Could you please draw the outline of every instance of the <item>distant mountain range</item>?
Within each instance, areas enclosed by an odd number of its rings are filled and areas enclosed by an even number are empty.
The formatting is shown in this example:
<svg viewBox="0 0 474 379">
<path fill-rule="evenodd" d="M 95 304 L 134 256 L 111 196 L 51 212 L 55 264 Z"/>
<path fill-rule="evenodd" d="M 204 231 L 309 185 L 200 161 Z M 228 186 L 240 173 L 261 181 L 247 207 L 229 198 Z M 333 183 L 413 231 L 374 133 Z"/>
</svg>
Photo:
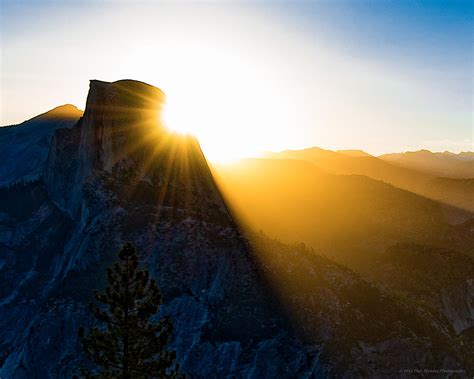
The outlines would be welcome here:
<svg viewBox="0 0 474 379">
<path fill-rule="evenodd" d="M 339 153 L 314 148 L 306 150 L 270 154 L 265 159 L 248 159 L 232 165 L 215 166 L 214 171 L 220 189 L 241 225 L 260 230 L 281 241 L 299 241 L 315 250 L 314 254 L 321 254 L 359 274 L 364 280 L 382 291 L 380 297 L 388 296 L 400 308 L 390 310 L 398 320 L 405 317 L 402 309 L 421 318 L 417 321 L 411 319 L 420 329 L 427 320 L 436 327 L 437 341 L 460 351 L 470 362 L 473 357 L 466 341 L 471 339 L 474 323 L 474 214 L 470 211 L 452 207 L 385 182 L 379 178 L 411 181 L 426 180 L 426 174 L 393 166 L 374 157 L 348 157 Z M 292 290 L 283 289 L 282 301 L 297 301 L 291 305 L 306 334 L 322 332 L 311 328 L 320 323 L 316 320 L 326 301 L 315 299 L 317 290 L 311 278 L 318 277 L 313 266 L 304 259 L 300 267 L 294 263 L 294 255 L 288 252 L 292 258 L 282 259 L 280 277 Z M 354 299 L 370 290 L 361 288 L 351 293 Z M 467 199 L 473 199 L 468 185 L 464 190 Z M 268 247 L 268 261 L 276 249 Z M 388 173 L 379 173 L 376 169 L 388 168 Z M 382 318 L 389 322 L 381 313 L 370 320 Z M 364 351 L 371 357 L 371 348 Z M 346 341 L 347 345 L 354 346 L 354 342 Z M 390 346 L 386 340 L 381 346 Z M 383 309 L 391 309 L 387 303 Z M 338 340 L 343 341 L 344 337 L 339 335 Z M 380 179 L 375 181 L 369 174 Z M 331 309 L 330 314 L 338 313 Z"/>
<path fill-rule="evenodd" d="M 248 159 L 232 165 L 214 167 L 215 175 L 221 190 L 242 220 L 256 230 L 262 229 L 273 237 L 289 241 L 303 241 L 314 247 L 340 254 L 353 265 L 359 260 L 365 259 L 397 241 L 437 245 L 474 253 L 474 234 L 468 228 L 474 216 L 472 212 L 446 206 L 441 203 L 361 174 L 355 175 L 330 174 L 308 160 L 279 159 Z"/>
<path fill-rule="evenodd" d="M 470 179 L 474 178 L 474 152 L 468 151 L 456 154 L 448 151 L 442 152 L 432 152 L 428 150 L 421 150 L 409 152 L 384 154 L 376 157 L 398 166 L 421 171 L 435 176 L 451 178 L 455 178 Z M 337 153 L 354 157 L 371 157 L 371 155 L 361 150 L 336 150 Z"/>
<path fill-rule="evenodd" d="M 458 154 L 454 154 L 449 152 L 437 153 L 433 153 L 427 150 L 419 150 L 421 151 L 380 155 L 379 158 L 402 167 L 410 168 L 426 172 L 436 176 L 456 178 L 474 178 L 474 152 L 462 152 Z"/>
<path fill-rule="evenodd" d="M 84 113 L 71 105 L 63 106 L 15 126 L 0 129 L 0 378 L 70 378 L 85 361 L 77 336 L 78 327 L 92 322 L 87 307 L 95 288 L 103 288 L 106 268 L 123 242 L 130 241 L 137 246 L 141 262 L 158 282 L 164 296 L 163 315 L 171 315 L 175 328 L 170 347 L 176 350 L 180 367 L 191 378 L 260 378 L 399 377 L 401 369 L 453 370 L 461 376 L 474 374 L 472 340 L 474 321 L 474 220 L 472 204 L 472 177 L 439 177 L 420 167 L 405 167 L 357 150 L 330 151 L 317 148 L 268 154 L 264 159 L 251 159 L 230 165 L 209 167 L 196 138 L 168 132 L 158 121 L 165 93 L 144 83 L 128 80 L 111 83 L 92 80 Z M 459 159 L 469 163 L 471 154 L 463 153 Z"/>
<path fill-rule="evenodd" d="M 399 188 L 404 189 L 458 208 L 474 212 L 474 160 L 470 160 L 471 153 L 463 153 L 459 155 L 451 154 L 443 154 L 439 160 L 443 163 L 442 167 L 453 166 L 453 171 L 456 166 L 456 162 L 465 166 L 466 176 L 462 178 L 444 177 L 436 177 L 430 172 L 420 169 L 419 164 L 416 169 L 408 164 L 403 166 L 389 162 L 385 156 L 374 157 L 360 151 L 345 151 L 335 152 L 314 147 L 302 150 L 290 150 L 277 153 L 267 153 L 265 157 L 275 159 L 298 159 L 310 162 L 328 173 L 350 175 L 362 175 L 391 184 Z M 415 153 L 407 153 L 416 156 L 420 155 L 420 161 L 426 155 L 439 156 L 433 153 L 423 151 Z M 454 156 L 463 158 L 451 158 Z"/>
</svg>

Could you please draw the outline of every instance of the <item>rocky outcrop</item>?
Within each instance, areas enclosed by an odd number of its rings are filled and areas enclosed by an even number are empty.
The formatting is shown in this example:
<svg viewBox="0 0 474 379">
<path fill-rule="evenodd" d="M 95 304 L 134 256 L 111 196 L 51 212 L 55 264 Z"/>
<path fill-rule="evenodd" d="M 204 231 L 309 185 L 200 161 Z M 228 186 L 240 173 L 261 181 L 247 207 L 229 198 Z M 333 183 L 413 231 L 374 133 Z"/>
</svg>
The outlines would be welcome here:
<svg viewBox="0 0 474 379">
<path fill-rule="evenodd" d="M 425 312 L 430 312 L 432 321 L 441 330 L 455 336 L 466 330 L 474 327 L 474 260 L 470 256 L 459 253 L 453 250 L 415 244 L 399 243 L 381 253 L 375 263 L 369 270 L 369 275 L 375 283 L 410 298 L 417 308 Z"/>
<path fill-rule="evenodd" d="M 119 165 L 121 169 L 138 169 L 133 164 L 133 159 L 140 155 L 143 160 L 152 145 L 151 138 L 155 139 L 159 131 L 158 115 L 164 99 L 164 94 L 158 89 L 140 82 L 124 81 L 109 83 L 93 80 L 90 84 L 90 89 L 83 118 L 74 130 L 58 132 L 53 139 L 44 176 L 46 185 L 53 199 L 74 217 L 79 217 L 83 186 L 94 171 L 104 171 L 110 174 L 113 168 Z"/>
<path fill-rule="evenodd" d="M 441 290 L 440 297 L 443 312 L 451 324 L 456 333 L 460 333 L 470 328 L 474 328 L 474 278 L 470 278 L 459 283 L 455 286 L 451 288 Z"/>
<path fill-rule="evenodd" d="M 127 190 L 134 186 L 133 191 L 138 190 L 160 194 L 160 198 L 154 199 L 162 206 L 173 207 L 177 211 L 212 213 L 217 208 L 224 206 L 216 189 L 206 161 L 195 137 L 178 135 L 165 129 L 160 120 L 160 113 L 164 100 L 164 94 L 158 89 L 144 83 L 128 80 L 111 83 L 92 80 L 90 86 L 85 114 L 76 127 L 70 130 L 61 130 L 53 138 L 44 175 L 45 184 L 53 200 L 74 218 L 79 220 L 83 215 L 81 208 L 84 192 L 95 179 L 109 179 L 109 185 L 116 184 L 112 191 L 119 197 L 129 198 L 138 195 Z M 197 201 L 201 196 L 206 196 L 215 203 L 213 208 L 207 208 Z"/>
</svg>

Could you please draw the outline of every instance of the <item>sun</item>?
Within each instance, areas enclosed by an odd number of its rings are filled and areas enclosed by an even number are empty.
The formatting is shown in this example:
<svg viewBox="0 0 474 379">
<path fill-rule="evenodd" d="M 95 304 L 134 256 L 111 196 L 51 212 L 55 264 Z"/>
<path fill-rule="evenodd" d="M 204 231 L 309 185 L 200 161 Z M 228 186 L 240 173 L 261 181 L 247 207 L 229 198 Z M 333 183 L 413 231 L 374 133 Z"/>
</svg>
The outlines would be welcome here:
<svg viewBox="0 0 474 379">
<path fill-rule="evenodd" d="M 161 117 L 163 122 L 168 129 L 180 133 L 191 134 L 197 137 L 207 159 L 219 163 L 233 161 L 242 158 L 260 156 L 262 151 L 278 149 L 288 144 L 288 137 L 285 133 L 287 126 L 298 121 L 293 115 L 291 100 L 282 84 L 269 74 L 271 70 L 267 67 L 261 67 L 254 61 L 236 54 L 232 51 L 216 50 L 211 47 L 191 47 L 192 56 L 174 53 L 175 62 L 189 62 L 189 65 L 175 64 L 167 68 L 168 76 L 154 81 L 166 93 L 166 100 Z"/>
<path fill-rule="evenodd" d="M 176 132 L 182 134 L 193 134 L 193 124 L 192 120 L 190 116 L 186 116 L 186 112 L 182 109 L 178 109 L 179 105 L 179 102 L 171 102 L 167 101 L 164 105 L 161 114 L 161 118 L 164 124 L 168 129 Z"/>
<path fill-rule="evenodd" d="M 249 139 L 247 127 L 250 121 L 240 120 L 241 116 L 237 115 L 231 103 L 237 101 L 232 95 L 225 99 L 220 99 L 207 94 L 208 102 L 194 98 L 188 94 L 176 95 L 172 92 L 168 97 L 162 112 L 162 120 L 166 128 L 178 133 L 194 135 L 198 140 L 207 159 L 215 163 L 230 163 L 245 157 L 260 155 L 257 147 L 264 137 L 255 138 L 258 133 L 253 134 L 253 140 Z"/>
<path fill-rule="evenodd" d="M 232 133 L 229 132 L 227 137 L 222 131 L 223 128 L 230 128 L 233 126 L 226 123 L 225 120 L 220 121 L 213 117 L 213 110 L 207 110 L 184 96 L 173 101 L 173 97 L 165 103 L 162 113 L 161 118 L 166 128 L 176 133 L 194 135 L 198 140 L 207 159 L 215 163 L 231 163 L 247 155 L 253 155 L 244 148 L 245 143 L 243 134 L 239 139 L 234 135 L 231 142 L 229 137 Z"/>
</svg>

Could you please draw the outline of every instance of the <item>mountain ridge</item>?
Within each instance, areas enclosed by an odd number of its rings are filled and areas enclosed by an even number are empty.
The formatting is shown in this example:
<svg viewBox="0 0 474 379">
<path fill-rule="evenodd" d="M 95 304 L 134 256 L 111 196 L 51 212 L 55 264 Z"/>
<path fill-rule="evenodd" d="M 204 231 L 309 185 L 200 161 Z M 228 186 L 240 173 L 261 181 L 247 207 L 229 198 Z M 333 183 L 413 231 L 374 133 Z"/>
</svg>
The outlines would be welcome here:
<svg viewBox="0 0 474 379">
<path fill-rule="evenodd" d="M 21 180 L 36 180 L 40 175 L 47 158 L 50 142 L 56 130 L 63 128 L 72 128 L 82 115 L 82 111 L 71 105 L 63 105 L 54 108 L 19 124 L 4 127 L 0 127 L 0 161 L 10 163 L 0 166 L 0 186 L 4 185 L 8 185 Z"/>
<path fill-rule="evenodd" d="M 76 106 L 72 104 L 67 103 L 57 106 L 37 115 L 23 121 L 19 123 L 3 125 L 0 125 L 0 130 L 4 128 L 7 129 L 12 127 L 16 127 L 22 125 L 31 121 L 40 120 L 61 119 L 65 120 L 70 119 L 78 119 L 83 115 L 83 111 Z"/>
<path fill-rule="evenodd" d="M 0 362 L 0 375 L 8 377 L 70 377 L 77 367 L 86 363 L 77 336 L 78 326 L 92 322 L 86 308 L 94 289 L 103 287 L 106 267 L 114 261 L 116 251 L 125 240 L 137 245 L 141 261 L 157 280 L 164 297 L 163 313 L 172 317 L 175 329 L 171 345 L 177 352 L 181 370 L 195 377 L 220 377 L 230 375 L 274 377 L 279 373 L 290 377 L 293 371 L 307 376 L 328 370 L 319 360 L 316 346 L 310 351 L 299 340 L 268 290 L 249 249 L 233 222 L 215 185 L 196 138 L 178 135 L 160 127 L 156 112 L 162 100 L 161 92 L 153 90 L 150 99 L 148 87 L 127 81 L 118 83 L 92 82 L 84 116 L 71 128 L 57 129 L 52 139 L 44 172 L 37 181 L 12 188 L 4 188 L 0 203 L 0 259 L 6 263 L 0 266 L 2 287 L 6 289 L 0 298 L 0 345 L 7 352 Z M 10 204 L 32 204 L 22 209 L 11 208 Z M 272 365 L 263 364 L 256 356 Z"/>
<path fill-rule="evenodd" d="M 405 167 L 371 156 L 352 156 L 314 147 L 301 150 L 288 150 L 277 153 L 266 153 L 265 157 L 273 159 L 296 159 L 309 161 L 331 174 L 343 174 L 347 175 L 354 174 L 364 175 L 373 179 L 385 182 L 431 199 L 473 212 L 474 208 L 474 179 L 453 177 L 437 177 L 431 173 L 424 171 L 420 168 Z M 468 163 L 470 170 L 474 170 L 474 165 L 462 160 L 462 164 Z"/>
<path fill-rule="evenodd" d="M 58 118 L 69 119 L 78 119 L 82 116 L 84 112 L 72 104 L 64 104 L 53 108 L 43 113 L 24 121 L 25 122 L 44 119 L 47 120 Z"/>
<path fill-rule="evenodd" d="M 378 156 L 382 160 L 408 168 L 412 168 L 427 172 L 429 174 L 437 176 L 445 176 L 455 178 L 474 178 L 474 152 L 471 151 L 461 152 L 457 154 L 446 151 L 444 152 L 432 152 L 428 150 L 421 150 L 417 151 L 412 151 L 401 153 L 391 153 Z"/>
<path fill-rule="evenodd" d="M 104 287 L 106 267 L 114 262 L 116 251 L 125 240 L 136 244 L 140 261 L 157 281 L 165 298 L 161 315 L 172 317 L 175 330 L 169 347 L 176 350 L 181 369 L 191 377 L 285 378 L 300 377 L 397 375 L 402 365 L 457 369 L 466 369 L 464 354 L 447 323 L 431 324 L 431 318 L 407 301 L 364 279 L 356 272 L 300 244 L 291 246 L 245 230 L 233 205 L 223 194 L 221 184 L 216 182 L 196 138 L 179 135 L 161 127 L 159 113 L 163 99 L 162 92 L 128 80 L 112 83 L 93 80 L 84 115 L 70 127 L 62 128 L 51 122 L 52 136 L 48 141 L 47 157 L 35 167 L 36 179 L 0 188 L 0 349 L 0 377 L 71 377 L 78 366 L 87 365 L 77 338 L 77 328 L 91 321 L 87 308 L 93 289 Z M 377 254 L 377 241 L 389 246 L 393 240 L 426 234 L 462 246 L 467 237 L 445 225 L 437 202 L 361 175 L 332 175 L 305 160 L 257 160 L 255 171 L 232 172 L 254 181 L 270 208 L 266 218 L 277 224 L 294 221 L 295 208 L 318 222 L 297 230 L 296 236 L 307 233 L 317 237 L 330 226 L 336 234 L 322 252 L 332 255 L 331 244 L 346 242 L 358 235 Z M 465 307 L 459 308 L 456 301 L 446 303 L 446 312 L 458 328 L 469 326 Z M 455 288 L 444 297 L 462 300 L 466 293 Z M 297 186 L 300 175 L 307 175 L 308 186 Z M 294 179 L 281 182 L 281 167 Z M 23 136 L 25 140 L 36 140 L 30 127 Z M 253 191 L 241 191 L 239 200 L 246 200 Z M 370 221 L 368 229 L 359 220 Z M 388 279 L 376 277 L 382 285 Z M 246 209 L 260 210 L 253 204 Z M 270 200 L 285 200 L 269 205 Z M 266 163 L 269 170 L 259 169 Z M 333 207 L 340 202 L 345 208 Z"/>
</svg>

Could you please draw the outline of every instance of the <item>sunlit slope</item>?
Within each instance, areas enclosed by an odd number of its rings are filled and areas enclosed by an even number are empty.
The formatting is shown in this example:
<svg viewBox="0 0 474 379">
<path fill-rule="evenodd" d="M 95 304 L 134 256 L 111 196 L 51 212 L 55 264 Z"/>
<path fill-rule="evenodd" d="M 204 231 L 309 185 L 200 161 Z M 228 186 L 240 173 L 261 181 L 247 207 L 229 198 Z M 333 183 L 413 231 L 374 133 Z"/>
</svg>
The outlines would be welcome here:
<svg viewBox="0 0 474 379">
<path fill-rule="evenodd" d="M 474 178 L 474 152 L 464 152 L 457 154 L 449 153 L 451 152 L 436 153 L 426 150 L 402 153 L 385 154 L 378 157 L 385 161 L 399 166 L 413 169 L 422 170 L 437 176 L 442 176 L 454 178 Z"/>
<path fill-rule="evenodd" d="M 292 160 L 255 159 L 246 160 L 234 165 L 220 166 L 214 168 L 218 182 L 230 205 L 245 224 L 255 229 L 261 229 L 273 236 L 288 241 L 303 241 L 326 252 L 349 259 L 369 259 L 366 252 L 374 253 L 398 241 L 456 247 L 466 250 L 474 243 L 473 235 L 448 224 L 439 203 L 393 186 L 361 175 L 334 175 L 325 173 L 314 165 L 306 161 Z"/>
<path fill-rule="evenodd" d="M 276 159 L 296 159 L 305 160 L 313 163 L 320 168 L 330 173 L 337 174 L 355 174 L 362 175 L 391 184 L 395 186 L 450 205 L 474 212 L 474 179 L 438 178 L 429 173 L 409 168 L 397 166 L 375 157 L 347 151 L 340 153 L 322 149 L 316 147 L 302 150 L 290 150 L 277 153 L 269 153 L 266 157 Z"/>
<path fill-rule="evenodd" d="M 337 150 L 336 152 L 340 154 L 341 154 L 354 157 L 367 157 L 372 156 L 362 150 Z"/>
</svg>

